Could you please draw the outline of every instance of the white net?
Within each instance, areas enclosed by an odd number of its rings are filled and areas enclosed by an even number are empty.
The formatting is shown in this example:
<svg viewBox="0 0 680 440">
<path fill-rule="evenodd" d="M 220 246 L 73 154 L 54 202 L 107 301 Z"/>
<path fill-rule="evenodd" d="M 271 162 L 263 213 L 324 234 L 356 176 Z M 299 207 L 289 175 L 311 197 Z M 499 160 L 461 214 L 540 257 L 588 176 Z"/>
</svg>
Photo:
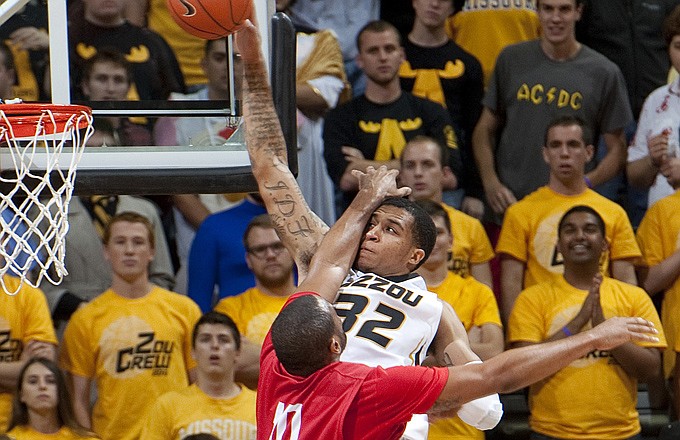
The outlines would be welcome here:
<svg viewBox="0 0 680 440">
<path fill-rule="evenodd" d="M 68 231 L 68 207 L 72 196 L 77 166 L 87 141 L 93 131 L 90 111 L 58 112 L 46 106 L 36 115 L 26 117 L 18 115 L 16 109 L 6 112 L 0 108 L 0 151 L 9 152 L 2 155 L 0 179 L 4 187 L 14 189 L 0 192 L 0 284 L 5 293 L 15 295 L 25 282 L 36 288 L 44 278 L 55 284 L 60 283 L 67 272 L 64 265 L 65 237 Z M 6 275 L 19 277 L 22 283 L 6 283 Z M 31 129 L 32 135 L 25 135 L 27 128 Z"/>
</svg>

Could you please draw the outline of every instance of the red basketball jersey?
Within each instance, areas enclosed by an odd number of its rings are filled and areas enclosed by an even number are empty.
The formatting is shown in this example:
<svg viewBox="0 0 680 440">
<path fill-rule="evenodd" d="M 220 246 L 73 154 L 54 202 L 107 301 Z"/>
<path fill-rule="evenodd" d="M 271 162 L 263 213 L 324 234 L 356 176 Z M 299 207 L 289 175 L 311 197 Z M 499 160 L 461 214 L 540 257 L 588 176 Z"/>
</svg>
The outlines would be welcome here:
<svg viewBox="0 0 680 440">
<path fill-rule="evenodd" d="M 386 369 L 345 362 L 335 362 L 307 377 L 290 375 L 278 361 L 269 333 L 264 341 L 260 360 L 261 366 L 257 402 L 257 440 L 280 440 L 399 439 L 407 422 L 414 413 L 424 413 L 433 405 L 443 389 L 448 377 L 447 368 L 395 367 Z M 291 297 L 287 303 L 302 295 L 312 294 L 302 293 Z"/>
</svg>

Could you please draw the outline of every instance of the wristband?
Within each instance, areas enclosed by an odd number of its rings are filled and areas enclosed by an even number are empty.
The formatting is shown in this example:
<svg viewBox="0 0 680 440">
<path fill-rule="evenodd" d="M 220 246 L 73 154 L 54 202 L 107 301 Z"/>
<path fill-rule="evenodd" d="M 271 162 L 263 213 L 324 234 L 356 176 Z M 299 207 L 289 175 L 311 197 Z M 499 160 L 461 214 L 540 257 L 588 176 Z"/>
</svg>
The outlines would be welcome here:
<svg viewBox="0 0 680 440">
<path fill-rule="evenodd" d="M 592 183 L 590 179 L 586 176 L 584 176 L 584 180 L 587 186 L 587 187 L 592 189 Z"/>
<path fill-rule="evenodd" d="M 567 326 L 565 326 L 562 328 L 562 332 L 568 337 L 572 336 L 572 332 L 569 330 Z"/>
</svg>

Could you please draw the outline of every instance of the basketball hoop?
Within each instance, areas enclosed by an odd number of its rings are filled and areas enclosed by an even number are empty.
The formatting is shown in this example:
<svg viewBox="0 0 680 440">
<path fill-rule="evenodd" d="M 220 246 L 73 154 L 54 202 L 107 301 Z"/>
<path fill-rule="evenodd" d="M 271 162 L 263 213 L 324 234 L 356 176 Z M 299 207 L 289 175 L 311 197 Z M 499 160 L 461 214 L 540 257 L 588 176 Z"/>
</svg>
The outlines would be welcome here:
<svg viewBox="0 0 680 440">
<path fill-rule="evenodd" d="M 0 148 L 9 148 L 11 163 L 0 163 L 0 182 L 15 186 L 10 192 L 0 194 L 0 285 L 7 294 L 14 295 L 19 291 L 23 281 L 36 288 L 44 277 L 54 284 L 59 284 L 67 273 L 64 263 L 65 246 L 64 241 L 68 228 L 68 206 L 72 196 L 77 166 L 87 141 L 93 132 L 91 109 L 85 106 L 48 104 L 0 104 Z M 3 277 L 7 274 L 19 277 L 21 281 L 15 289 L 9 288 Z"/>
</svg>

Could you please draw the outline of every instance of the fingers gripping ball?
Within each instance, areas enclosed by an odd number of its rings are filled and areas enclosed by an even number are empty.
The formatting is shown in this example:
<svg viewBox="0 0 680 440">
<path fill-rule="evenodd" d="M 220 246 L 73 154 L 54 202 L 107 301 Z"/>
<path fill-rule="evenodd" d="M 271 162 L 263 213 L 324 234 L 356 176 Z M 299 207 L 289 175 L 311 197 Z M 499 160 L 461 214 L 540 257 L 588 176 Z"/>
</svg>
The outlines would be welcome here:
<svg viewBox="0 0 680 440">
<path fill-rule="evenodd" d="M 239 30 L 251 16 L 252 8 L 252 0 L 166 0 L 171 16 L 183 30 L 197 37 L 211 40 L 225 37 Z"/>
</svg>

